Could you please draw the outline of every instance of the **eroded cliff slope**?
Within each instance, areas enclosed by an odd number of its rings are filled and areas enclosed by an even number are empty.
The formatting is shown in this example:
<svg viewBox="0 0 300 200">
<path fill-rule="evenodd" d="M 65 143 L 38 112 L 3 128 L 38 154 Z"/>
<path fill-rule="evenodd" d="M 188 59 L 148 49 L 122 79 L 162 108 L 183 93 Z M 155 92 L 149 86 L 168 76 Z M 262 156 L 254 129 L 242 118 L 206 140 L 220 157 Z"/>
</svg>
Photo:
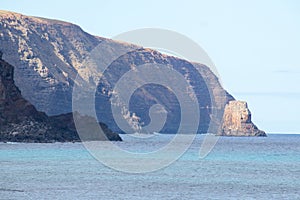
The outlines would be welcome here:
<svg viewBox="0 0 300 200">
<path fill-rule="evenodd" d="M 37 111 L 33 105 L 23 98 L 19 89 L 15 86 L 13 76 L 14 72 L 13 67 L 1 58 L 3 52 L 0 52 L 0 141 L 25 142 L 53 142 L 57 141 L 61 142 L 72 141 L 80 141 L 80 139 L 75 128 L 72 113 L 57 116 L 49 117 L 43 112 Z M 101 126 L 105 132 L 105 136 L 98 136 L 98 138 L 90 138 L 94 140 L 122 140 L 118 135 L 107 128 L 107 126 L 101 123 Z"/>
<path fill-rule="evenodd" d="M 222 124 L 221 120 L 226 104 L 234 98 L 223 89 L 217 78 L 209 68 L 204 65 L 189 62 L 185 60 L 162 54 L 156 51 L 91 35 L 85 32 L 78 26 L 70 23 L 36 17 L 26 16 L 21 14 L 4 11 L 0 11 L 0 48 L 6 61 L 15 66 L 15 81 L 24 96 L 28 100 L 40 111 L 53 115 L 72 112 L 72 92 L 75 85 L 84 88 L 88 85 L 93 85 L 97 88 L 95 96 L 95 106 L 98 119 L 106 124 L 114 131 L 122 132 L 115 121 L 111 109 L 111 97 L 114 87 L 122 76 L 131 70 L 137 70 L 138 66 L 145 64 L 161 64 L 169 67 L 180 73 L 191 86 L 188 90 L 192 88 L 198 101 L 200 110 L 200 121 L 197 133 L 219 132 Z M 153 84 L 148 84 L 136 90 L 131 99 L 128 111 L 125 115 L 131 118 L 135 117 L 139 119 L 139 123 L 144 126 L 150 123 L 149 110 L 155 104 L 163 105 L 167 113 L 167 120 L 161 132 L 168 133 L 176 133 L 181 120 L 180 104 L 169 88 Z M 105 43 L 107 57 L 121 49 L 126 52 L 109 64 L 103 73 L 106 79 L 100 79 L 102 74 L 87 64 L 87 60 L 97 47 Z M 77 74 L 81 81 L 81 85 L 75 82 Z M 101 53 L 93 55 L 95 60 L 101 57 Z M 141 80 L 136 80 L 137 84 Z"/>
</svg>

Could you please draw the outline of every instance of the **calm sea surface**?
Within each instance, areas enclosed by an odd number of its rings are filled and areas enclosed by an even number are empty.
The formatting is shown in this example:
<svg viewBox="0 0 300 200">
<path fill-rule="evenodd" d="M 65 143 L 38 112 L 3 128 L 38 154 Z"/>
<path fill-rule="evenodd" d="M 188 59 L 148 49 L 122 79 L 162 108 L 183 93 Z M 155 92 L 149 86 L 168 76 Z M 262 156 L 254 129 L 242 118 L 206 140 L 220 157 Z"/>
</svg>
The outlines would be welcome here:
<svg viewBox="0 0 300 200">
<path fill-rule="evenodd" d="M 116 171 L 103 165 L 91 156 L 81 143 L 28 144 L 19 143 L 11 144 L 0 143 L 0 199 L 100 199 L 208 199 L 300 199 L 300 135 L 270 135 L 265 138 L 252 138 L 222 137 L 209 155 L 203 159 L 198 158 L 199 148 L 204 136 L 197 136 L 192 146 L 181 158 L 166 168 L 154 172 L 143 174 L 132 174 Z M 136 141 L 130 136 L 123 136 L 124 142 L 119 142 L 118 146 L 138 151 L 161 146 L 171 139 L 172 135 L 162 135 L 153 139 Z"/>
</svg>

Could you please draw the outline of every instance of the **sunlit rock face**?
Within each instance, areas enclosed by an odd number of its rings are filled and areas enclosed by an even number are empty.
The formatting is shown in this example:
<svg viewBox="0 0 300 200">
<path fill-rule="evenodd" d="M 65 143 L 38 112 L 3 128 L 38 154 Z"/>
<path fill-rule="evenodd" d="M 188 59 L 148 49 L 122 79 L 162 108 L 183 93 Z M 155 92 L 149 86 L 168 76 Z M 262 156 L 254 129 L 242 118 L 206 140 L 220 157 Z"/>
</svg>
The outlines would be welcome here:
<svg viewBox="0 0 300 200">
<path fill-rule="evenodd" d="M 230 101 L 226 106 L 225 108 L 223 120 L 222 130 L 220 134 L 220 135 L 229 136 L 266 136 L 265 132 L 260 130 L 255 126 L 251 120 L 251 114 L 250 110 L 249 110 L 246 102 L 242 101 Z"/>
</svg>

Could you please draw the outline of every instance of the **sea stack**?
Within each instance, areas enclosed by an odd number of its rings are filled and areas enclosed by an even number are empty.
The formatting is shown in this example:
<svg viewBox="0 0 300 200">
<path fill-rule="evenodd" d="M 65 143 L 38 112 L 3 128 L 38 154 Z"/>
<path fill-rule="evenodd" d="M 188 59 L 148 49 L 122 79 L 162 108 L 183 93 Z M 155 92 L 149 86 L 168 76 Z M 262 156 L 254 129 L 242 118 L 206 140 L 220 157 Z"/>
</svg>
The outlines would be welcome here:
<svg viewBox="0 0 300 200">
<path fill-rule="evenodd" d="M 251 113 L 249 109 L 248 108 L 247 102 L 243 101 L 239 101 L 233 100 L 235 101 L 229 101 L 229 102 L 226 106 L 224 111 L 223 122 L 221 133 L 219 133 L 219 135 L 226 136 L 266 136 L 265 132 L 260 130 L 255 126 L 251 120 Z"/>
</svg>

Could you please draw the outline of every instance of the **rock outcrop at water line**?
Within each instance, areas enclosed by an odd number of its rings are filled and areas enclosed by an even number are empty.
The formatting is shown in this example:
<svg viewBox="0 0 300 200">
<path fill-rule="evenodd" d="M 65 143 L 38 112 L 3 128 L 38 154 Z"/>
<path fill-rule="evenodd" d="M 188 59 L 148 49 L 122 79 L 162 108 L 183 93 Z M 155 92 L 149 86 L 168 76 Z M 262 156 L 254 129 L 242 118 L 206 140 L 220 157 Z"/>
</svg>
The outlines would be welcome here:
<svg viewBox="0 0 300 200">
<path fill-rule="evenodd" d="M 266 136 L 265 132 L 258 129 L 256 125 L 254 125 L 251 119 L 251 113 L 246 102 L 242 101 L 230 101 L 226 106 L 225 108 L 223 120 L 222 130 L 219 134 L 223 136 Z"/>
<path fill-rule="evenodd" d="M 51 116 L 72 112 L 72 93 L 74 86 L 82 87 L 84 91 L 86 85 L 93 85 L 97 87 L 95 99 L 95 107 L 98 120 L 106 124 L 115 132 L 122 132 L 115 121 L 111 109 L 111 96 L 114 87 L 120 78 L 130 70 L 137 70 L 137 66 L 145 64 L 161 64 L 175 70 L 181 74 L 191 86 L 182 92 L 193 90 L 198 101 L 200 110 L 200 121 L 197 132 L 202 133 L 211 132 L 216 133 L 221 122 L 225 106 L 228 102 L 234 99 L 221 85 L 217 77 L 207 66 L 197 63 L 192 63 L 182 59 L 162 54 L 157 51 L 88 34 L 78 26 L 67 22 L 23 15 L 6 11 L 0 11 L 0 49 L 3 53 L 3 58 L 15 67 L 15 83 L 22 92 L 23 96 L 39 110 Z M 136 117 L 143 127 L 150 123 L 149 109 L 156 104 L 163 105 L 167 113 L 166 123 L 160 132 L 169 133 L 176 133 L 181 121 L 181 114 L 180 105 L 176 97 L 169 88 L 153 84 L 148 84 L 136 90 L 130 101 L 129 107 L 125 115 L 131 118 Z M 129 52 L 121 56 L 108 66 L 104 76 L 110 80 L 99 80 L 100 75 L 95 78 L 96 71 L 86 64 L 86 60 L 97 46 L 104 43 L 107 51 L 112 53 L 119 49 L 123 49 Z M 87 84 L 77 84 L 76 75 L 81 80 Z M 193 95 L 191 92 L 184 95 Z"/>
<path fill-rule="evenodd" d="M 13 76 L 13 66 L 1 59 L 2 52 L 0 52 L 0 141 L 5 142 L 56 142 L 81 141 L 77 133 L 73 119 L 72 113 L 56 116 L 48 117 L 45 113 L 37 111 L 34 106 L 22 97 L 21 93 L 14 83 Z M 121 139 L 118 134 L 114 133 L 108 129 L 106 125 L 100 122 L 100 125 L 104 131 L 105 134 L 101 135 L 89 139 L 93 140 L 115 140 L 120 141 Z M 87 119 L 82 116 L 83 120 Z"/>
</svg>

